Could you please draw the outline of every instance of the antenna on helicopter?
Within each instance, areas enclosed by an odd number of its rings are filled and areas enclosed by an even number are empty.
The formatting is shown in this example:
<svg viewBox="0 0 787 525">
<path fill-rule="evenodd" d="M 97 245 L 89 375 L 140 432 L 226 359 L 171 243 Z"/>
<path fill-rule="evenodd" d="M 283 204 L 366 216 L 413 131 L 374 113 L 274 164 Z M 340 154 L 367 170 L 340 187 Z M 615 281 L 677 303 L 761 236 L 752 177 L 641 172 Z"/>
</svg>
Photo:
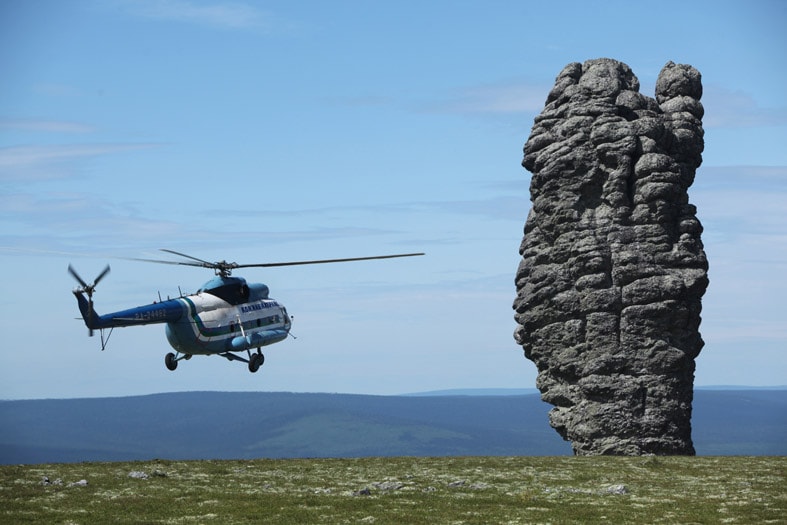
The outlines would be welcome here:
<svg viewBox="0 0 787 525">
<path fill-rule="evenodd" d="M 88 319 L 92 319 L 93 313 L 93 302 L 92 297 L 97 285 L 110 271 L 110 267 L 108 264 L 103 271 L 94 279 L 93 283 L 88 285 L 69 263 L 68 271 L 79 283 L 82 287 L 76 289 L 75 292 L 81 292 L 86 294 L 88 298 Z M 93 329 L 89 327 L 89 336 L 93 337 Z"/>
</svg>

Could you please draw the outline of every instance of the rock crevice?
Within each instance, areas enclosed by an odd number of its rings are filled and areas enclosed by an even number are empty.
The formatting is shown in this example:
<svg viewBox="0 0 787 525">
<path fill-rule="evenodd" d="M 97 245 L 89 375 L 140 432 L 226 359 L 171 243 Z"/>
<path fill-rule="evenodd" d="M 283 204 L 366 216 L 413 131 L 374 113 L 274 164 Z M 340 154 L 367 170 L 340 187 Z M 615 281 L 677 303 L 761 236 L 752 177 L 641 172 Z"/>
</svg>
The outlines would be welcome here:
<svg viewBox="0 0 787 525">
<path fill-rule="evenodd" d="M 550 413 L 550 424 L 572 444 L 575 454 L 694 454 L 690 424 L 695 360 L 703 345 L 699 331 L 702 296 L 708 284 L 707 263 L 701 239 L 702 227 L 687 196 L 704 149 L 701 75 L 692 66 L 667 63 L 659 74 L 654 99 L 639 93 L 639 81 L 627 65 L 609 58 L 569 64 L 560 72 L 525 145 L 523 166 L 532 173 L 530 189 L 532 203 L 520 249 L 522 257 L 516 276 L 515 338 L 538 369 L 537 385 L 544 400 L 556 406 Z"/>
</svg>

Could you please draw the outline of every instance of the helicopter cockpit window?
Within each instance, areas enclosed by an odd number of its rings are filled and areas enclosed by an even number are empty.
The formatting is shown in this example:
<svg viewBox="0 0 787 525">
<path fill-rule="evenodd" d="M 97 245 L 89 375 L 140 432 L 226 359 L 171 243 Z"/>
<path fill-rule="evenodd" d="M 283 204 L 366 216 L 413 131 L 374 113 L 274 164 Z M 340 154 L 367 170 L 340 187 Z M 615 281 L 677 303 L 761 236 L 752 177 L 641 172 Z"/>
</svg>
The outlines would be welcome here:
<svg viewBox="0 0 787 525">
<path fill-rule="evenodd" d="M 245 284 L 232 283 L 214 288 L 202 290 L 205 292 L 215 296 L 233 305 L 241 304 L 248 301 L 249 295 L 249 287 Z"/>
</svg>

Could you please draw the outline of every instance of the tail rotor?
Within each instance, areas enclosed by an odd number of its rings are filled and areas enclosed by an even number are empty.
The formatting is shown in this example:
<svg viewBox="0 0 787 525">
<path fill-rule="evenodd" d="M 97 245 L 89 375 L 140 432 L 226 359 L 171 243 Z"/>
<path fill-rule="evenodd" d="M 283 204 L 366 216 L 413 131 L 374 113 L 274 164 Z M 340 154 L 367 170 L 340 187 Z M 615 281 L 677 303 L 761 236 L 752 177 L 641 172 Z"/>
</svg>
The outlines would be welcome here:
<svg viewBox="0 0 787 525">
<path fill-rule="evenodd" d="M 74 290 L 74 294 L 81 293 L 86 293 L 88 300 L 88 315 L 87 319 L 92 319 L 94 311 L 93 308 L 93 301 L 92 297 L 97 285 L 110 271 L 110 267 L 108 264 L 94 280 L 92 284 L 88 284 L 76 271 L 69 263 L 68 270 L 69 272 L 82 287 Z M 89 327 L 89 336 L 93 337 L 93 329 Z"/>
</svg>

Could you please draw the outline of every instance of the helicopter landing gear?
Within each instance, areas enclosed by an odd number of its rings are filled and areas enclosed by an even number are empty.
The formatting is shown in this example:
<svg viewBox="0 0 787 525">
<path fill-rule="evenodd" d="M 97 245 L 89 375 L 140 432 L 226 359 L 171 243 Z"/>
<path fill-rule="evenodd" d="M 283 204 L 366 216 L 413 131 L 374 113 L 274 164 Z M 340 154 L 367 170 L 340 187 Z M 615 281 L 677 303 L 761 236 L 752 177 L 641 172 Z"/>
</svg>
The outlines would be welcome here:
<svg viewBox="0 0 787 525">
<path fill-rule="evenodd" d="M 166 354 L 165 359 L 165 364 L 167 368 L 171 371 L 177 370 L 176 369 L 178 364 L 178 360 L 175 355 L 175 354 L 170 352 Z"/>
<path fill-rule="evenodd" d="M 249 359 L 248 366 L 250 372 L 253 373 L 257 372 L 264 362 L 264 355 L 258 350 L 257 354 L 252 354 Z"/>
<path fill-rule="evenodd" d="M 179 358 L 176 354 L 169 352 L 171 353 L 166 354 L 165 359 L 165 364 L 167 368 L 171 371 L 177 370 L 176 369 L 179 361 L 184 359 L 187 360 L 191 359 L 192 355 L 190 354 L 185 354 Z"/>
</svg>

